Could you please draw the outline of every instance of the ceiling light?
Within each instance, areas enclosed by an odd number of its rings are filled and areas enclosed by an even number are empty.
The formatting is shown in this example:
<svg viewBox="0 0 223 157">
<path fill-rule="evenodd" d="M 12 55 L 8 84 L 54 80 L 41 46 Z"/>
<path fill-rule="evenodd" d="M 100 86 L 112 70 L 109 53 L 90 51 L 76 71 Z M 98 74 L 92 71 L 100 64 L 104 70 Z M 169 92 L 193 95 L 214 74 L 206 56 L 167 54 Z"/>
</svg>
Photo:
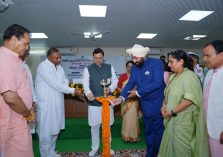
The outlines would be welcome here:
<svg viewBox="0 0 223 157">
<path fill-rule="evenodd" d="M 79 5 L 80 15 L 83 17 L 105 17 L 106 15 L 107 6 L 90 5 L 89 5 Z"/>
<path fill-rule="evenodd" d="M 193 35 L 193 38 L 203 38 L 207 36 L 208 35 Z"/>
<path fill-rule="evenodd" d="M 98 33 L 100 32 L 84 32 L 84 37 L 87 38 L 102 38 L 102 34 L 99 34 Z M 99 35 L 94 35 L 97 34 Z"/>
<path fill-rule="evenodd" d="M 37 38 L 49 38 L 43 33 L 30 33 L 30 35 L 32 39 Z"/>
<path fill-rule="evenodd" d="M 199 40 L 201 38 L 194 38 L 190 36 L 187 37 L 183 39 L 188 40 Z"/>
<path fill-rule="evenodd" d="M 157 34 L 149 33 L 142 33 L 138 35 L 137 38 L 142 39 L 150 39 L 154 38 Z"/>
<path fill-rule="evenodd" d="M 191 35 L 193 36 L 189 36 L 183 39 L 187 40 L 198 40 L 202 38 L 204 38 L 208 35 Z"/>
<path fill-rule="evenodd" d="M 204 11 L 196 10 L 193 10 L 189 11 L 189 12 L 179 19 L 179 20 L 192 21 L 199 21 L 204 18 L 213 13 L 215 11 Z"/>
</svg>

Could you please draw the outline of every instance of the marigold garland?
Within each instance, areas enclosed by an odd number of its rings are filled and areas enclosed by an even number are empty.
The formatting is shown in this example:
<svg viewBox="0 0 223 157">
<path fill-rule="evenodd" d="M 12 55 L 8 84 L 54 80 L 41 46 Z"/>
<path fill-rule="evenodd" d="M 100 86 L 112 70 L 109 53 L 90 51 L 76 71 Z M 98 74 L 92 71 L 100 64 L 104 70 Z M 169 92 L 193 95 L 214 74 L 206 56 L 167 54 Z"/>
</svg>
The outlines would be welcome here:
<svg viewBox="0 0 223 157">
<path fill-rule="evenodd" d="M 103 146 L 102 157 L 108 157 L 112 156 L 110 154 L 110 108 L 109 103 L 110 105 L 109 98 L 110 100 L 114 98 L 114 96 L 109 96 L 107 97 L 97 97 L 96 100 L 102 103 L 102 142 Z"/>
</svg>

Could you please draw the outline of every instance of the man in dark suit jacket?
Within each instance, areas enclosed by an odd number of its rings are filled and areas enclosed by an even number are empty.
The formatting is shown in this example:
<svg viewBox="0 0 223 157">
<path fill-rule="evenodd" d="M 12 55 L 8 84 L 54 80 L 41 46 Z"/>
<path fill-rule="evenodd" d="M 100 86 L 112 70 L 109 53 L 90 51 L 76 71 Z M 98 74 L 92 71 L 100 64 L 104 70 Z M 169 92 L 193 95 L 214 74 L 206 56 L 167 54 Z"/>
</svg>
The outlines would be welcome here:
<svg viewBox="0 0 223 157">
<path fill-rule="evenodd" d="M 140 98 L 141 109 L 142 109 L 144 121 L 145 136 L 147 145 L 147 153 L 146 157 L 156 157 L 158 154 L 159 148 L 161 141 L 164 128 L 163 123 L 162 117 L 160 111 L 163 102 L 164 96 L 164 91 L 165 85 L 163 75 L 164 77 L 164 69 L 162 61 L 158 59 L 152 58 L 147 58 L 147 53 L 149 52 L 149 48 L 140 45 L 136 44 L 130 49 L 125 50 L 131 57 L 134 64 L 131 70 L 130 78 L 127 84 L 123 90 L 120 97 L 116 99 L 112 100 L 113 104 L 115 105 L 119 104 L 127 98 L 136 97 L 136 96 Z M 135 89 L 134 87 L 138 87 Z"/>
</svg>

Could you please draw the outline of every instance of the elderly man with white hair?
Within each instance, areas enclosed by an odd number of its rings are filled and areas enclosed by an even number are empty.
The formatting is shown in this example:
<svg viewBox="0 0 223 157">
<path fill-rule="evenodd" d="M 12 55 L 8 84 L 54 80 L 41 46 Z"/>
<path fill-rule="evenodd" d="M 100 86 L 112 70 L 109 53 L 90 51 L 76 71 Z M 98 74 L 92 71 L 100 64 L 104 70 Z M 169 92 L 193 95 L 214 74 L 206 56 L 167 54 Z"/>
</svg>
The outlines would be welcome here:
<svg viewBox="0 0 223 157">
<path fill-rule="evenodd" d="M 144 47 L 140 45 L 136 44 L 132 48 L 125 50 L 131 57 L 134 64 L 131 70 L 131 74 L 129 80 L 127 84 L 123 90 L 120 97 L 112 100 L 113 104 L 117 105 L 129 98 L 135 97 L 135 96 L 139 97 L 142 111 L 143 113 L 144 123 L 145 135 L 147 146 L 147 152 L 146 157 L 157 157 L 162 136 L 164 128 L 163 123 L 162 117 L 160 111 L 164 98 L 164 91 L 165 85 L 163 76 L 164 74 L 164 69 L 162 61 L 158 59 L 147 57 L 147 53 L 151 50 L 147 47 Z M 134 88 L 136 85 L 136 89 Z"/>
</svg>

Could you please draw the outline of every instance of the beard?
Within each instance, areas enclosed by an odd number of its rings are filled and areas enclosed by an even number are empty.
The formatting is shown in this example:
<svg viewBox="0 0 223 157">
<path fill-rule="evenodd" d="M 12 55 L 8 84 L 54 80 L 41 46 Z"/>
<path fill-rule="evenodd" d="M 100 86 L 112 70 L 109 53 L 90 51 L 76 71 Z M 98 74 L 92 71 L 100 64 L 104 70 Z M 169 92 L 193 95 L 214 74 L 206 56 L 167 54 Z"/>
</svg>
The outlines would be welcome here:
<svg viewBox="0 0 223 157">
<path fill-rule="evenodd" d="M 143 66 L 144 62 L 144 60 L 139 61 L 141 62 L 136 62 L 134 63 L 138 68 L 139 66 L 139 68 Z"/>
</svg>

